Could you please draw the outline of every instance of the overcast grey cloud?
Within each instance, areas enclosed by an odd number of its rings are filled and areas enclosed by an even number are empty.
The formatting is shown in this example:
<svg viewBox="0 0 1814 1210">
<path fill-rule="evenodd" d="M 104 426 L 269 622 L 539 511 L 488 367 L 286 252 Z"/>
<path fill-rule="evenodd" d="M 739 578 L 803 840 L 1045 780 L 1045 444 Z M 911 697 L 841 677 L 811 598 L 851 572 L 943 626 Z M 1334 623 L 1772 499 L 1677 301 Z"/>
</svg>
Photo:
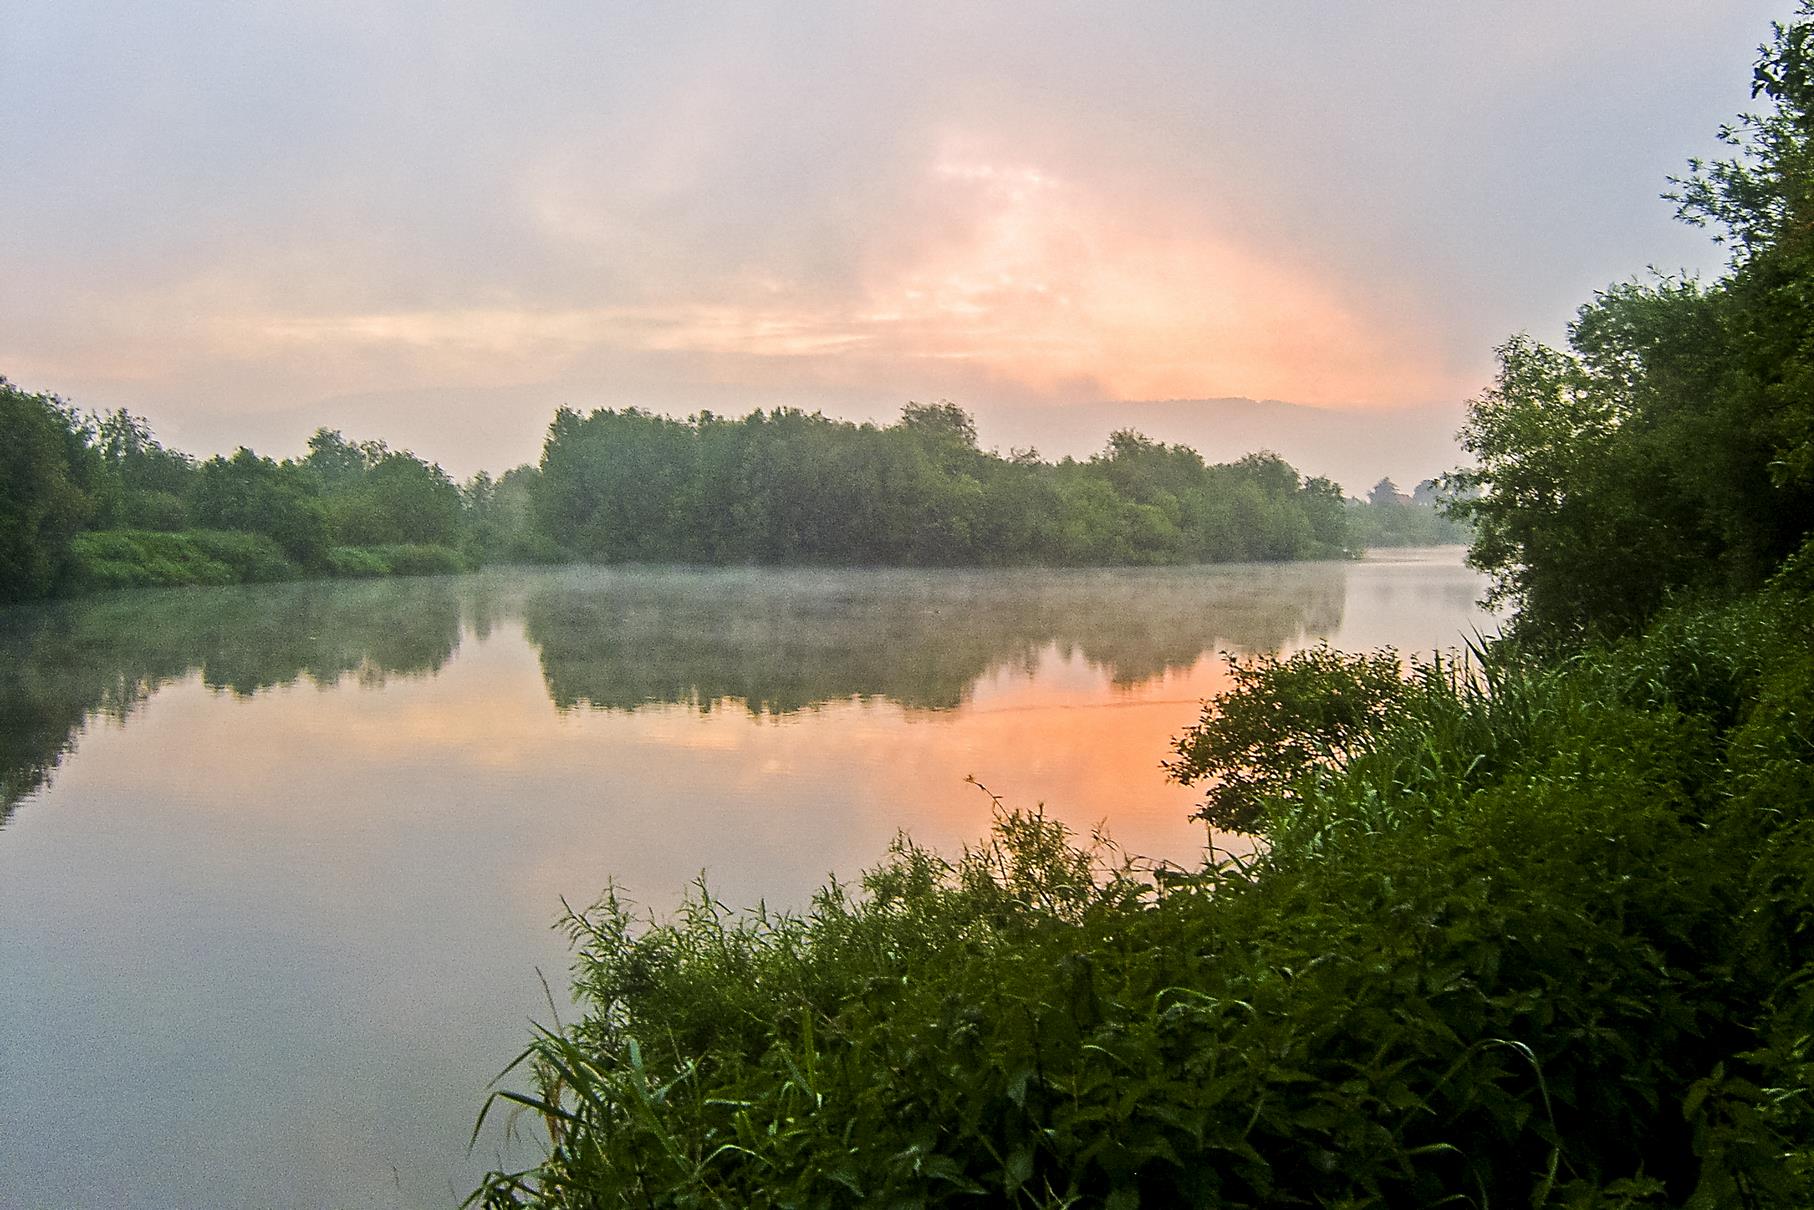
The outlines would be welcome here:
<svg viewBox="0 0 1814 1210">
<path fill-rule="evenodd" d="M 777 5 L 13 3 L 0 15 L 0 374 L 96 407 L 132 406 L 180 444 L 208 452 L 246 440 L 282 454 L 320 422 L 405 443 L 462 471 L 532 458 L 553 405 L 642 404 L 679 412 L 794 403 L 852 416 L 885 416 L 907 399 L 947 396 L 977 411 L 1002 442 L 1040 442 L 1042 409 L 1102 401 L 1240 396 L 1372 409 L 1452 407 L 1486 382 L 1492 344 L 1521 328 L 1552 338 L 1591 290 L 1645 268 L 1713 270 L 1721 254 L 1656 197 L 1689 155 L 1715 151 L 1714 129 L 1746 105 L 1754 48 L 1788 3 L 1635 0 L 1601 3 Z"/>
</svg>

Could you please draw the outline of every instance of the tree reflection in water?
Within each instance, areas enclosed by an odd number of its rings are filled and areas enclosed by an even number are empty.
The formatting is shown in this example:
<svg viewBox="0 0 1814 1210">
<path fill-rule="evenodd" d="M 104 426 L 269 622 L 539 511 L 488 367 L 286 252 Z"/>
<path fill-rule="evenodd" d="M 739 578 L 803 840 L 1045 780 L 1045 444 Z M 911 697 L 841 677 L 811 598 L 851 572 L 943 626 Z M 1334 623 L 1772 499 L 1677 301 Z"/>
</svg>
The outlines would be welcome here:
<svg viewBox="0 0 1814 1210">
<path fill-rule="evenodd" d="M 455 657 L 464 635 L 483 642 L 501 621 L 521 619 L 556 707 L 622 710 L 679 702 L 706 711 L 725 704 L 772 716 L 848 699 L 886 699 L 909 709 L 947 710 L 963 703 L 979 679 L 1004 669 L 1031 669 L 1047 648 L 1081 658 L 1124 688 L 1194 665 L 1206 652 L 1275 650 L 1336 629 L 1342 618 L 1347 569 L 1337 563 L 1200 568 L 988 571 L 593 569 L 498 571 L 458 578 L 118 593 L 78 601 L 0 611 L 0 823 L 47 782 L 91 720 L 128 721 L 161 687 L 195 676 L 217 693 L 243 698 L 293 683 L 382 685 L 391 676 L 434 676 Z"/>
</svg>

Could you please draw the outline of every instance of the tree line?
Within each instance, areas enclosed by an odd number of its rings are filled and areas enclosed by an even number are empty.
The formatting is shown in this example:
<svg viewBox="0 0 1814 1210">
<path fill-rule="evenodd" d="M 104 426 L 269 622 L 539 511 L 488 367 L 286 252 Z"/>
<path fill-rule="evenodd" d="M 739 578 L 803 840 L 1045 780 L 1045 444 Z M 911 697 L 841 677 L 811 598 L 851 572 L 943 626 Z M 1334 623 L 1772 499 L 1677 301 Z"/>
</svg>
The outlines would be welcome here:
<svg viewBox="0 0 1814 1210">
<path fill-rule="evenodd" d="M 1455 487 L 1434 479 L 1425 479 L 1406 495 L 1390 477 L 1381 479 L 1363 498 L 1348 500 L 1350 540 L 1360 548 L 1458 545 L 1470 543 L 1473 531 L 1454 506 L 1457 496 Z"/>
<path fill-rule="evenodd" d="M 458 570 L 471 563 L 463 551 L 475 530 L 471 488 L 458 486 L 440 467 L 376 441 L 351 443 L 336 431 L 320 430 L 310 440 L 306 457 L 279 461 L 242 447 L 232 455 L 198 459 L 160 443 L 145 420 L 124 410 L 85 416 L 56 396 L 29 393 L 0 378 L 0 601 L 108 587 L 166 583 L 226 583 L 319 575 Z"/>
<path fill-rule="evenodd" d="M 0 600 L 119 586 L 456 571 L 487 563 L 569 561 L 938 566 L 1147 565 L 1337 557 L 1355 553 L 1364 534 L 1392 544 L 1406 517 L 1434 510 L 1345 500 L 1337 483 L 1303 475 L 1270 451 L 1215 465 L 1193 449 L 1119 430 L 1093 458 L 1046 461 L 1029 449 L 1002 454 L 980 448 L 972 418 L 953 403 L 909 404 L 893 425 L 858 424 L 792 409 L 674 419 L 636 408 L 556 412 L 539 463 L 457 482 L 442 468 L 406 450 L 320 428 L 300 458 L 276 460 L 242 447 L 231 455 L 198 459 L 161 443 L 145 420 L 124 410 L 87 416 L 59 398 L 0 381 Z"/>
<path fill-rule="evenodd" d="M 859 425 L 793 410 L 757 412 L 738 420 L 704 414 L 680 421 L 637 410 L 559 411 L 552 423 L 531 502 L 536 531 L 560 549 L 593 560 L 932 565 L 1047 564 L 1144 564 L 1308 558 L 1343 554 L 1349 547 L 1340 488 L 1327 479 L 1306 479 L 1273 453 L 1252 454 L 1232 464 L 1210 465 L 1196 451 L 1124 431 L 1112 434 L 1104 451 L 1087 461 L 1044 462 L 1029 450 L 1003 455 L 979 449 L 973 421 L 954 404 L 909 404 L 893 426 Z"/>
</svg>

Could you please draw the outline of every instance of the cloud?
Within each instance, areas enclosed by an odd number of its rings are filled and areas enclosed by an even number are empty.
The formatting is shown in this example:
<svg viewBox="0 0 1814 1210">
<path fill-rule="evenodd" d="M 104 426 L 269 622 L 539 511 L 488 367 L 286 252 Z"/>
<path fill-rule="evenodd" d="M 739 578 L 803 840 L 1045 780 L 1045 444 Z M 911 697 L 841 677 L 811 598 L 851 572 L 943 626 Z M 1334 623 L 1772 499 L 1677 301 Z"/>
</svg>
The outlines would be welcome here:
<svg viewBox="0 0 1814 1210">
<path fill-rule="evenodd" d="M 1329 404 L 1429 403 L 1466 397 L 1484 383 L 1493 343 L 1524 325 L 1552 335 L 1588 291 L 1651 263 L 1690 264 L 1703 238 L 1675 230 L 1654 192 L 1744 99 L 1752 47 L 1787 0 L 1708 6 L 1672 0 L 1486 6 L 1155 3 L 1129 15 L 1076 4 L 742 6 L 706 14 L 679 6 L 553 2 L 534 21 L 474 5 L 198 7 L 152 17 L 121 3 L 23 1 L 0 24 L 0 154 L 20 184 L 0 198 L 0 373 L 99 406 L 130 405 L 177 429 L 203 415 L 267 416 L 393 393 L 446 392 L 449 423 L 516 406 L 531 438 L 556 400 L 647 404 L 676 411 L 791 401 L 851 414 L 943 394 L 969 405 L 1235 394 Z M 469 464 L 492 450 L 449 431 L 443 456 Z"/>
<path fill-rule="evenodd" d="M 719 376 L 764 378 L 762 363 L 785 362 L 822 380 L 861 384 L 886 363 L 897 377 L 938 377 L 943 363 L 959 363 L 965 373 L 1056 398 L 1154 398 L 1243 394 L 1319 403 L 1419 403 L 1467 389 L 1428 349 L 1406 335 L 1401 317 L 1381 316 L 1357 286 L 1179 215 L 1163 192 L 1122 184 L 1119 192 L 1028 163 L 977 156 L 972 140 L 954 139 L 924 166 L 896 218 L 853 253 L 854 280 L 817 281 L 786 262 L 656 282 L 647 263 L 619 266 L 634 282 L 627 292 L 666 295 L 658 302 L 550 308 L 531 301 L 378 310 L 290 309 L 275 305 L 255 280 L 203 279 L 146 313 L 204 316 L 179 339 L 153 326 L 144 347 L 183 348 L 210 359 L 281 366 L 387 366 L 399 384 L 489 384 L 559 376 L 600 351 L 691 355 L 712 361 Z M 586 247 L 633 235 L 597 215 L 569 237 Z"/>
</svg>

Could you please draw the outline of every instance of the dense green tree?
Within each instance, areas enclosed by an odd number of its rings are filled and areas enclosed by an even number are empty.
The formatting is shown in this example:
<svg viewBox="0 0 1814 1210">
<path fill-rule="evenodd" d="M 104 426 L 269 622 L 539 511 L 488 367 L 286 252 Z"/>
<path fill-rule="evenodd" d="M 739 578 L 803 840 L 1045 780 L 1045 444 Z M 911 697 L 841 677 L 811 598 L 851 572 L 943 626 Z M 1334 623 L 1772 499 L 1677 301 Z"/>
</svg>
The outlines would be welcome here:
<svg viewBox="0 0 1814 1210">
<path fill-rule="evenodd" d="M 87 489 L 94 475 L 93 458 L 82 429 L 69 409 L 53 397 L 28 394 L 0 377 L 0 601 L 39 596 L 51 589 L 68 555 L 70 541 L 90 517 L 94 504 Z"/>
<path fill-rule="evenodd" d="M 1675 192 L 1684 219 L 1712 227 L 1735 250 L 1728 274 L 1711 283 L 1665 278 L 1610 287 L 1581 309 L 1563 352 L 1519 336 L 1502 347 L 1496 385 L 1472 403 L 1462 441 L 1477 463 L 1453 482 L 1481 494 L 1456 506 L 1477 528 L 1473 560 L 1495 576 L 1497 596 L 1517 602 L 1527 630 L 1627 630 L 1680 590 L 1730 592 L 1756 587 L 1804 539 L 1814 514 L 1814 265 L 1814 74 L 1807 6 L 1800 19 L 1777 28 L 1756 69 L 1755 92 L 1773 107 L 1722 133 L 1739 154 L 1725 163 L 1697 164 Z"/>
<path fill-rule="evenodd" d="M 319 429 L 309 440 L 309 454 L 301 463 L 319 483 L 329 523 L 330 540 L 336 545 L 371 546 L 410 544 L 452 545 L 459 540 L 465 506 L 459 488 L 438 464 L 429 464 L 407 451 L 393 451 L 383 441 L 350 442 L 337 430 Z"/>
<path fill-rule="evenodd" d="M 586 416 L 562 407 L 551 424 L 536 495 L 537 512 L 545 531 L 557 544 L 583 557 L 606 560 L 653 559 L 679 555 L 689 516 L 686 492 L 693 480 L 693 429 L 688 424 L 634 408 L 622 410 L 598 409 Z"/>
<path fill-rule="evenodd" d="M 1028 451 L 1005 458 L 978 448 L 972 419 L 953 404 L 909 404 L 894 426 L 857 425 L 791 409 L 758 412 L 735 422 L 704 413 L 683 422 L 636 410 L 561 411 L 551 425 L 535 489 L 535 523 L 551 543 L 580 558 L 601 559 L 864 563 L 919 565 L 1047 563 L 1170 563 L 1237 558 L 1279 559 L 1342 554 L 1349 546 L 1339 493 L 1326 481 L 1307 482 L 1274 454 L 1255 456 L 1225 467 L 1209 467 L 1193 449 L 1159 443 L 1131 431 L 1115 433 L 1102 453 L 1085 462 L 1044 463 Z"/>
<path fill-rule="evenodd" d="M 290 557 L 307 566 L 323 565 L 329 544 L 327 518 L 316 479 L 302 465 L 287 461 L 280 463 L 242 447 L 230 458 L 216 456 L 200 465 L 194 505 L 197 522 L 205 527 L 265 534 L 277 542 Z"/>
<path fill-rule="evenodd" d="M 195 484 L 195 461 L 186 454 L 166 447 L 155 437 L 148 421 L 121 408 L 94 418 L 88 429 L 94 451 L 98 458 L 93 526 L 104 529 L 182 530 L 190 524 L 188 498 Z"/>
<path fill-rule="evenodd" d="M 388 452 L 367 473 L 357 499 L 360 505 L 357 537 L 360 544 L 452 544 L 457 540 L 463 506 L 458 487 L 438 465 L 428 464 L 408 452 Z"/>
<path fill-rule="evenodd" d="M 1315 476 L 1306 479 L 1300 493 L 1300 507 L 1306 517 L 1312 545 L 1312 553 L 1325 554 L 1344 551 L 1364 544 L 1354 540 L 1348 525 L 1344 499 L 1340 485 L 1325 477 Z"/>
<path fill-rule="evenodd" d="M 338 430 L 318 428 L 308 441 L 309 453 L 302 462 L 317 476 L 325 490 L 331 492 L 352 491 L 363 481 L 365 476 L 388 452 L 388 447 L 381 441 L 351 442 Z"/>
</svg>

